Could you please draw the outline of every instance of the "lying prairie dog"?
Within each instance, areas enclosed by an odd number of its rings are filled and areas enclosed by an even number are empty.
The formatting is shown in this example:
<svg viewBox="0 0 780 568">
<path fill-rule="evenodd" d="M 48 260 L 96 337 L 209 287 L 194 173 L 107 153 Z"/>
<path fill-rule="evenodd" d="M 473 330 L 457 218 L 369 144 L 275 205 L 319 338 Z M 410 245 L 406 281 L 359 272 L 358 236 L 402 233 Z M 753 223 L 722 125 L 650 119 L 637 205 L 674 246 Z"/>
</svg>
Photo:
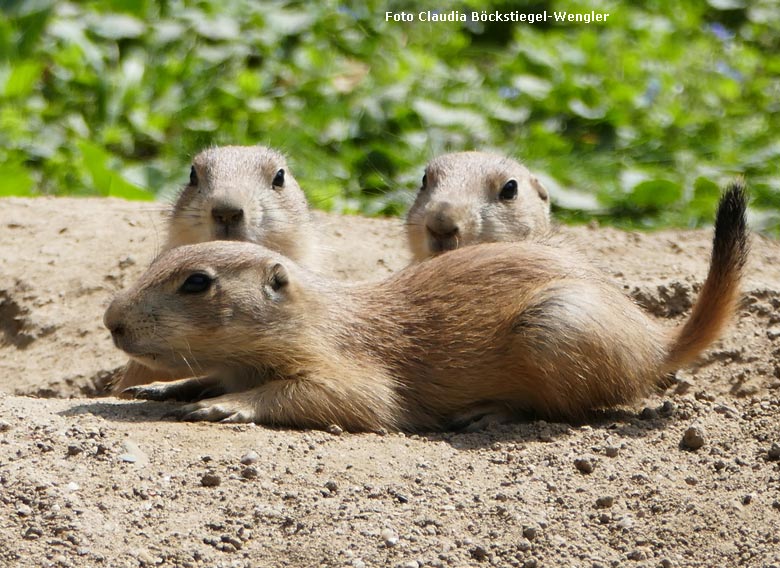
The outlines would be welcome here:
<svg viewBox="0 0 780 568">
<path fill-rule="evenodd" d="M 322 262 L 319 236 L 312 220 L 305 195 L 291 173 L 283 155 L 275 150 L 264 146 L 224 146 L 205 149 L 195 156 L 191 167 L 189 183 L 182 188 L 170 213 L 167 240 L 163 251 L 184 245 L 217 240 L 246 241 L 261 244 L 314 270 L 318 270 Z M 112 386 L 112 392 L 118 394 L 128 387 L 158 380 L 171 380 L 181 377 L 158 371 L 154 372 L 137 363 L 130 362 L 121 372 Z"/>
<path fill-rule="evenodd" d="M 717 338 L 734 314 L 748 251 L 744 188 L 735 182 L 723 196 L 719 205 L 709 272 L 689 318 L 675 330 L 666 329 L 648 317 L 602 273 L 556 238 L 479 245 L 457 250 L 412 265 L 379 283 L 348 285 L 326 279 L 265 248 L 245 243 L 214 242 L 178 248 L 161 255 L 133 287 L 115 298 L 103 317 L 116 345 L 144 365 L 179 373 L 196 369 L 203 377 L 130 389 L 137 398 L 195 400 L 181 409 L 184 419 L 257 423 L 308 428 L 325 428 L 334 423 L 352 432 L 384 429 L 433 430 L 503 419 L 526 413 L 551 419 L 575 419 L 594 409 L 630 403 L 652 391 L 667 374 L 688 363 Z"/>
<path fill-rule="evenodd" d="M 548 191 L 529 170 L 511 158 L 483 152 L 457 152 L 436 157 L 428 164 L 415 200 L 407 215 L 407 236 L 411 251 L 417 261 L 460 247 L 479 243 L 516 241 L 547 234 L 550 230 L 550 204 Z"/>
</svg>

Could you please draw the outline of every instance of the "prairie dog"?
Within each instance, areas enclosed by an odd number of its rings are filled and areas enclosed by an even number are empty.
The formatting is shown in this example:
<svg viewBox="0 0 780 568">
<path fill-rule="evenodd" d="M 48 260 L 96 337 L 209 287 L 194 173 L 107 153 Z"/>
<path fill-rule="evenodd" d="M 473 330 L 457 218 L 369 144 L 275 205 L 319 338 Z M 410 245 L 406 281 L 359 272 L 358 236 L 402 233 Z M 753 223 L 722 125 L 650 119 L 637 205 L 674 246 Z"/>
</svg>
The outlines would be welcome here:
<svg viewBox="0 0 780 568">
<path fill-rule="evenodd" d="M 167 242 L 162 250 L 169 250 L 178 246 L 216 240 L 248 241 L 261 244 L 315 270 L 319 269 L 321 253 L 305 195 L 290 172 L 284 156 L 275 150 L 264 146 L 224 146 L 205 149 L 193 158 L 189 182 L 180 192 L 170 214 Z M 153 371 L 135 362 L 130 362 L 120 373 L 112 387 L 112 393 L 119 393 L 131 386 L 159 380 L 170 380 L 180 377 L 160 371 Z"/>
<path fill-rule="evenodd" d="M 327 280 L 264 248 L 246 243 L 213 242 L 179 248 L 163 254 L 132 288 L 116 297 L 103 317 L 116 345 L 145 365 L 180 372 L 196 369 L 204 377 L 129 389 L 137 398 L 196 400 L 180 409 L 185 419 L 322 428 L 334 423 L 352 431 L 385 429 L 434 430 L 525 413 L 556 419 L 578 418 L 589 410 L 628 403 L 648 393 L 667 374 L 688 363 L 717 338 L 734 313 L 748 247 L 745 219 L 746 198 L 741 183 L 734 183 L 719 204 L 709 272 L 689 318 L 675 330 L 664 329 L 627 298 L 605 275 L 555 239 L 485 244 L 456 250 L 410 266 L 380 283 L 349 285 Z"/>
<path fill-rule="evenodd" d="M 282 254 L 299 263 L 316 270 L 319 265 L 318 242 L 305 195 L 290 172 L 284 156 L 275 150 L 264 146 L 222 146 L 203 150 L 193 158 L 189 182 L 181 191 L 171 213 L 166 250 L 179 246 L 215 240 L 233 240 L 257 243 Z"/>
<path fill-rule="evenodd" d="M 548 191 L 529 170 L 511 158 L 483 152 L 461 152 L 442 155 L 429 162 L 415 200 L 407 215 L 407 234 L 409 246 L 417 261 L 453 249 L 477 243 L 518 241 L 533 236 L 543 235 L 550 230 L 550 204 Z"/>
</svg>

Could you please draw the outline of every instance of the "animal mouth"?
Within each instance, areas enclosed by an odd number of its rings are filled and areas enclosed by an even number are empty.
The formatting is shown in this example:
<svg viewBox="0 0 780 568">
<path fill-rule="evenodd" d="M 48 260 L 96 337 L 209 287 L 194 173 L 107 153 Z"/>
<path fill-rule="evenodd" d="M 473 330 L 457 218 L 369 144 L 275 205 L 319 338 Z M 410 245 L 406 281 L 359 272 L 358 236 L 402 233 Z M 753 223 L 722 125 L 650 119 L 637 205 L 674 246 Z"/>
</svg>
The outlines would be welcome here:
<svg viewBox="0 0 780 568">
<path fill-rule="evenodd" d="M 245 240 L 244 231 L 238 226 L 227 226 L 223 225 L 217 227 L 215 231 L 215 240 L 219 240 L 238 241 Z"/>
<path fill-rule="evenodd" d="M 459 241 L 456 236 L 438 236 L 430 235 L 428 240 L 431 253 L 438 254 L 459 248 Z"/>
</svg>

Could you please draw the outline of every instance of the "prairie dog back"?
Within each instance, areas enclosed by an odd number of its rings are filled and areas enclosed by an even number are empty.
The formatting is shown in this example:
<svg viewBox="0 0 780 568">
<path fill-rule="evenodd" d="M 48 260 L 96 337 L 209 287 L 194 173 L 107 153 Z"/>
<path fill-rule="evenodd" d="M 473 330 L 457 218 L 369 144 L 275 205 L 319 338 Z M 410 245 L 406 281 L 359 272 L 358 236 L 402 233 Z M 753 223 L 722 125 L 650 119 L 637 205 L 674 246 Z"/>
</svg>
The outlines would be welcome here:
<svg viewBox="0 0 780 568">
<path fill-rule="evenodd" d="M 547 233 L 550 228 L 550 205 L 548 191 L 531 172 L 515 160 L 495 154 L 480 152 L 461 152 L 442 155 L 429 162 L 415 200 L 407 216 L 407 235 L 410 248 L 417 261 L 460 247 L 479 243 L 516 241 Z"/>
<path fill-rule="evenodd" d="M 245 241 L 261 244 L 316 270 L 319 255 L 306 197 L 290 171 L 284 156 L 275 150 L 264 146 L 223 146 L 202 150 L 193 160 L 188 185 L 182 189 L 172 210 L 166 250 L 182 245 L 217 240 L 230 240 Z"/>
</svg>

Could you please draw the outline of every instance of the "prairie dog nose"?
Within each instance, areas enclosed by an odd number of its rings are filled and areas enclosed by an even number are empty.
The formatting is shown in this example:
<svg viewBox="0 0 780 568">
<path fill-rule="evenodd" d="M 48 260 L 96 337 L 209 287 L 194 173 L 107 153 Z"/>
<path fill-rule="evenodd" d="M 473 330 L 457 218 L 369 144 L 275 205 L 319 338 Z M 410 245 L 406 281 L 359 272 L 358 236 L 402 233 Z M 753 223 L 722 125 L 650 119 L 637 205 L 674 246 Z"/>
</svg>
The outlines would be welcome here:
<svg viewBox="0 0 780 568">
<path fill-rule="evenodd" d="M 224 206 L 219 206 L 213 208 L 211 212 L 212 218 L 219 224 L 227 227 L 236 225 L 242 221 L 244 214 L 243 208 Z"/>
<path fill-rule="evenodd" d="M 451 238 L 457 235 L 460 231 L 459 223 L 456 218 L 456 208 L 448 202 L 443 202 L 431 210 L 426 217 L 426 228 L 432 236 L 440 238 Z"/>
<path fill-rule="evenodd" d="M 126 328 L 121 315 L 121 308 L 113 301 L 104 314 L 103 322 L 105 327 L 109 330 L 115 342 L 125 334 Z"/>
</svg>

